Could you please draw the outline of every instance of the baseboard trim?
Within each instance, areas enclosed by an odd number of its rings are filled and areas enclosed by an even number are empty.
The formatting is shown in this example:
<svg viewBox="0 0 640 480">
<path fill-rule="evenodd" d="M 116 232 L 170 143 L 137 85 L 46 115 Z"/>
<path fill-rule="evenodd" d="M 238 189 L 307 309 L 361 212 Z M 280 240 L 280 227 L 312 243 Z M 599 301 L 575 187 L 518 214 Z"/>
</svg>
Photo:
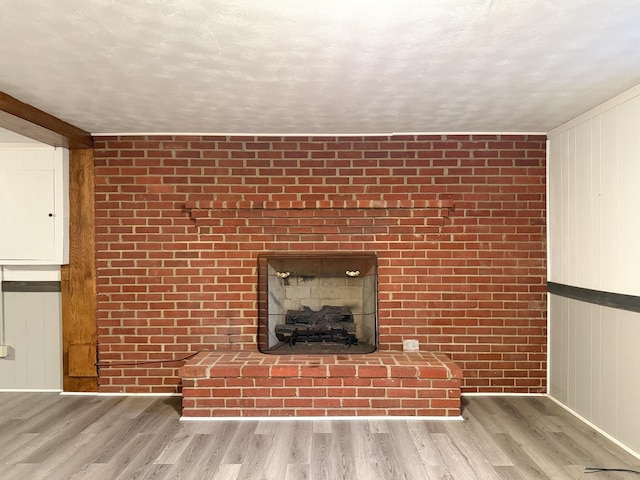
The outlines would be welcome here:
<svg viewBox="0 0 640 480">
<path fill-rule="evenodd" d="M 234 421 L 265 421 L 269 422 L 290 421 L 391 421 L 464 421 L 463 416 L 453 416 L 449 417 L 439 416 L 306 416 L 266 417 L 262 416 L 250 417 L 240 417 L 236 416 L 222 417 L 187 417 L 181 416 L 180 421 L 188 422 L 195 421 L 201 422 L 204 421 L 215 422 Z"/>
<path fill-rule="evenodd" d="M 18 388 L 16 389 L 0 389 L 0 393 L 60 393 L 63 391 L 60 389 L 40 389 Z"/>
<path fill-rule="evenodd" d="M 132 393 L 122 392 L 124 393 L 116 392 L 111 393 L 109 392 L 68 392 L 62 391 L 59 395 L 70 396 L 90 396 L 113 397 L 164 397 L 180 397 L 183 395 L 180 393 Z"/>
<path fill-rule="evenodd" d="M 637 458 L 640 459 L 640 452 L 636 452 L 625 444 L 618 440 L 610 434 L 570 408 L 559 400 L 548 394 L 547 397 L 580 420 L 614 443 L 623 449 Z"/>
<path fill-rule="evenodd" d="M 462 393 L 460 397 L 545 397 L 549 395 L 546 393 L 516 393 L 494 392 L 471 392 L 467 393 Z"/>
</svg>

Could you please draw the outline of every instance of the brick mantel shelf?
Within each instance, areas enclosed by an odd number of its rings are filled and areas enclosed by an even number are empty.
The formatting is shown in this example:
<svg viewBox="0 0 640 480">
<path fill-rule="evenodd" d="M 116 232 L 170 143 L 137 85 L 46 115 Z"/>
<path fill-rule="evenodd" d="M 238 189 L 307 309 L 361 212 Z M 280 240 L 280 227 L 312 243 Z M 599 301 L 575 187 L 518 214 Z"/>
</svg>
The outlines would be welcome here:
<svg viewBox="0 0 640 480">
<path fill-rule="evenodd" d="M 384 217 L 396 218 L 398 222 L 406 218 L 422 219 L 423 226 L 432 227 L 421 233 L 438 233 L 456 204 L 453 200 L 415 200 L 411 199 L 395 200 L 328 200 L 290 201 L 208 200 L 188 200 L 185 204 L 185 209 L 202 233 L 205 227 L 224 226 L 223 218 L 229 218 L 229 214 L 221 216 L 221 212 L 231 212 L 231 218 L 241 218 L 244 211 L 255 211 L 253 218 L 260 217 L 264 219 L 277 218 L 299 219 L 286 224 L 279 224 L 281 234 L 289 233 L 288 228 L 315 226 L 324 226 L 328 217 L 333 224 L 343 222 L 346 228 L 355 226 L 360 227 L 358 234 L 367 231 L 375 232 L 377 227 L 388 225 L 390 221 Z M 367 216 L 369 223 L 354 224 L 352 219 L 366 216 L 350 211 L 372 211 Z M 328 215 L 327 210 L 339 211 L 336 216 Z M 312 213 L 317 210 L 324 211 L 323 215 Z M 384 218 L 376 223 L 375 218 Z M 340 233 L 346 233 L 343 228 Z"/>
</svg>

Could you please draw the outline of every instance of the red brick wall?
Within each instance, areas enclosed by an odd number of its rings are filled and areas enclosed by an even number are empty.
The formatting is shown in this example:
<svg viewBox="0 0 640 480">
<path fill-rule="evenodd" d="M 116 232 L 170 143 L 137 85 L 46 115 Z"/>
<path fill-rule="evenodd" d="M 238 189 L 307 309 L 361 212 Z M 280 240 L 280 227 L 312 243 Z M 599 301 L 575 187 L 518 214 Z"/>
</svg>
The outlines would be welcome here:
<svg viewBox="0 0 640 480">
<path fill-rule="evenodd" d="M 399 135 L 372 137 L 200 137 L 191 136 L 103 137 L 96 140 L 96 235 L 98 290 L 99 383 L 101 391 L 178 391 L 177 363 L 145 363 L 181 357 L 200 350 L 255 349 L 257 306 L 257 254 L 268 252 L 374 252 L 378 255 L 380 350 L 401 350 L 403 339 L 419 339 L 421 349 L 445 352 L 464 369 L 463 392 L 540 392 L 545 390 L 546 352 L 545 136 L 512 135 Z"/>
</svg>

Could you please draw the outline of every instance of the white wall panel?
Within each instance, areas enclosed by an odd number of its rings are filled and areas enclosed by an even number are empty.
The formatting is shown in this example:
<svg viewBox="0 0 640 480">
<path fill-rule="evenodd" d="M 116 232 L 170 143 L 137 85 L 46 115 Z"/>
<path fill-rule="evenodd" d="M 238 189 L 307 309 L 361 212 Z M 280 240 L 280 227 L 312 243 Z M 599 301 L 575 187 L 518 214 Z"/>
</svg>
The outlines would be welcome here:
<svg viewBox="0 0 640 480">
<path fill-rule="evenodd" d="M 590 172 L 591 192 L 591 212 L 592 212 L 590 224 L 591 230 L 588 234 L 590 236 L 591 250 L 590 254 L 586 258 L 593 259 L 589 262 L 591 275 L 585 274 L 585 281 L 594 289 L 601 290 L 601 265 L 600 261 L 601 253 L 601 228 L 602 220 L 601 175 L 602 156 L 601 145 L 601 121 L 600 117 L 595 117 L 589 123 L 591 128 L 590 139 L 590 150 L 591 168 Z"/>
<path fill-rule="evenodd" d="M 2 271 L 2 279 L 6 281 L 61 281 L 61 270 L 59 266 L 51 266 L 47 265 L 39 266 L 34 265 L 26 266 L 13 265 L 11 266 L 0 266 L 0 270 Z"/>
<path fill-rule="evenodd" d="M 565 245 L 565 265 L 563 270 L 566 272 L 564 278 L 567 278 L 569 284 L 574 285 L 578 282 L 577 271 L 577 250 L 578 238 L 577 234 L 578 210 L 576 184 L 576 129 L 571 129 L 566 134 L 566 141 L 566 155 L 563 159 L 563 163 L 567 165 L 563 170 L 565 189 L 563 192 L 563 208 L 564 212 L 563 217 L 566 238 Z M 582 163 L 582 159 L 580 159 L 580 166 Z"/>
<path fill-rule="evenodd" d="M 593 392 L 593 350 L 592 337 L 594 334 L 591 323 L 592 305 L 582 302 L 569 302 L 570 308 L 569 324 L 572 334 L 575 338 L 575 360 L 574 364 L 575 378 L 573 385 L 575 392 L 574 404 L 576 405 L 576 410 L 583 411 L 587 415 L 591 416 L 593 411 L 592 406 L 593 402 L 591 393 Z"/>
<path fill-rule="evenodd" d="M 629 439 L 634 442 L 636 450 L 640 451 L 640 416 L 637 411 L 640 397 L 640 384 L 637 380 L 640 369 L 640 355 L 637 342 L 640 338 L 640 314 L 626 311 L 618 311 L 618 326 L 620 335 L 617 341 L 617 360 L 616 379 L 618 400 L 616 409 L 618 430 L 617 436 L 622 439 Z"/>
<path fill-rule="evenodd" d="M 640 396 L 640 384 L 637 380 L 640 367 L 640 350 L 637 345 L 640 338 L 640 314 L 586 303 L 550 294 L 550 314 L 554 319 L 550 327 L 550 360 L 551 364 L 549 394 L 635 451 L 640 453 L 640 417 L 637 413 L 638 400 Z"/>
<path fill-rule="evenodd" d="M 640 215 L 637 211 L 640 199 L 640 94 L 580 122 L 572 121 L 572 127 L 565 130 L 558 129 L 549 135 L 549 281 L 621 294 L 640 295 L 640 251 L 638 247 L 640 235 Z"/>
<path fill-rule="evenodd" d="M 591 259 L 582 259 L 586 262 L 600 262 L 600 285 L 598 289 L 615 293 L 624 293 L 618 291 L 618 218 L 620 213 L 618 203 L 618 181 L 617 108 L 601 114 L 601 149 L 600 188 L 601 210 L 598 224 L 600 232 L 601 255 L 597 258 Z"/>
<path fill-rule="evenodd" d="M 570 404 L 575 405 L 577 396 L 576 385 L 576 377 L 575 373 L 577 368 L 578 354 L 578 346 L 576 342 L 577 333 L 576 318 L 576 313 L 577 307 L 575 303 L 569 302 L 565 308 L 567 312 L 567 320 L 564 324 L 563 335 L 565 337 L 566 359 L 566 401 Z M 568 376 L 569 371 L 574 373 Z"/>
<path fill-rule="evenodd" d="M 9 356 L 0 360 L 0 389 L 45 389 L 62 390 L 62 349 L 60 292 L 4 292 L 4 302 L 5 340 L 9 348 Z"/>
<path fill-rule="evenodd" d="M 560 208 L 560 258 L 561 262 L 558 270 L 562 279 L 569 279 L 569 251 L 570 253 L 569 222 L 570 209 L 569 202 L 570 164 L 569 153 L 569 134 L 567 132 L 560 137 L 561 145 L 560 169 L 561 173 L 561 191 L 559 199 Z"/>
<path fill-rule="evenodd" d="M 592 281 L 593 261 L 583 262 L 578 260 L 582 258 L 591 258 L 593 231 L 593 225 L 596 221 L 594 217 L 592 185 L 591 141 L 592 135 L 591 122 L 586 122 L 575 128 L 575 154 L 571 163 L 575 173 L 570 176 L 570 189 L 569 196 L 573 198 L 570 214 L 571 224 L 575 224 L 576 233 L 575 238 L 570 240 L 575 247 L 570 258 L 571 270 L 575 275 L 569 277 L 569 283 L 573 285 L 580 283 L 589 288 L 593 288 Z M 571 194 L 571 185 L 574 189 L 574 195 Z"/>
<path fill-rule="evenodd" d="M 548 353 L 548 364 L 556 367 L 548 370 L 548 392 L 553 394 L 559 401 L 566 403 L 566 375 L 568 371 L 566 367 L 566 358 L 567 350 L 564 344 L 565 338 L 566 324 L 568 320 L 568 315 L 562 310 L 567 304 L 559 297 L 549 295 L 549 309 L 548 314 L 549 318 L 553 317 L 555 321 L 550 323 L 548 329 L 549 346 Z"/>
<path fill-rule="evenodd" d="M 562 158 L 562 144 L 560 137 L 553 142 L 548 142 L 548 157 L 556 160 L 552 162 L 550 160 L 547 165 L 548 173 L 548 200 L 547 219 L 549 232 L 553 232 L 557 233 L 548 241 L 548 279 L 559 282 L 562 277 L 561 273 L 562 257 L 562 246 L 563 236 L 557 232 L 562 232 L 562 214 L 561 201 L 563 189 L 562 186 L 562 162 L 557 160 Z"/>
<path fill-rule="evenodd" d="M 582 304 L 589 308 L 589 321 L 586 328 L 590 335 L 590 345 L 585 348 L 591 359 L 589 369 L 583 369 L 590 377 L 590 385 L 591 391 L 585 395 L 589 397 L 591 406 L 590 417 L 595 424 L 602 424 L 606 423 L 605 418 L 608 412 L 604 410 L 604 405 L 608 399 L 604 398 L 602 394 L 603 388 L 603 367 L 606 363 L 608 359 L 604 356 L 602 348 L 609 343 L 602 337 L 602 322 L 599 316 L 599 312 L 597 306 Z"/>
<path fill-rule="evenodd" d="M 618 251 L 619 279 L 618 286 L 621 292 L 630 293 L 640 295 L 640 215 L 638 211 L 640 207 L 640 95 L 618 107 L 618 183 L 617 187 L 618 199 L 618 225 L 617 238 L 619 247 Z"/>
<path fill-rule="evenodd" d="M 618 379 L 616 373 L 619 367 L 617 355 L 619 336 L 624 333 L 619 330 L 618 310 L 592 305 L 593 315 L 599 325 L 600 333 L 599 343 L 601 351 L 600 369 L 590 372 L 600 381 L 600 389 L 591 392 L 592 396 L 599 397 L 601 409 L 593 413 L 593 417 L 585 417 L 589 419 L 600 418 L 600 423 L 595 424 L 616 437 L 618 426 L 618 407 L 620 391 L 618 387 Z M 639 438 L 631 439 L 635 449 L 640 452 L 640 443 Z"/>
</svg>

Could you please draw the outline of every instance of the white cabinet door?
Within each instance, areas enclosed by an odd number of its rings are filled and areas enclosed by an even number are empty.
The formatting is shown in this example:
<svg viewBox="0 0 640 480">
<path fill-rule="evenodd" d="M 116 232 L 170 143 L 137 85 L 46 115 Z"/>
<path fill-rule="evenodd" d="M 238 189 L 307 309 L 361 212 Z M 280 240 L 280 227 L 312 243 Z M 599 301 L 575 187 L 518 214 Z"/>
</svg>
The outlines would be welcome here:
<svg viewBox="0 0 640 480">
<path fill-rule="evenodd" d="M 55 213 L 54 204 L 54 172 L 43 170 L 0 170 L 0 223 L 1 227 L 0 242 L 0 254 L 1 258 L 32 260 L 53 258 L 54 254 Z"/>
<path fill-rule="evenodd" d="M 0 150 L 0 265 L 60 265 L 68 262 L 68 150 L 50 147 L 3 146 Z"/>
</svg>

